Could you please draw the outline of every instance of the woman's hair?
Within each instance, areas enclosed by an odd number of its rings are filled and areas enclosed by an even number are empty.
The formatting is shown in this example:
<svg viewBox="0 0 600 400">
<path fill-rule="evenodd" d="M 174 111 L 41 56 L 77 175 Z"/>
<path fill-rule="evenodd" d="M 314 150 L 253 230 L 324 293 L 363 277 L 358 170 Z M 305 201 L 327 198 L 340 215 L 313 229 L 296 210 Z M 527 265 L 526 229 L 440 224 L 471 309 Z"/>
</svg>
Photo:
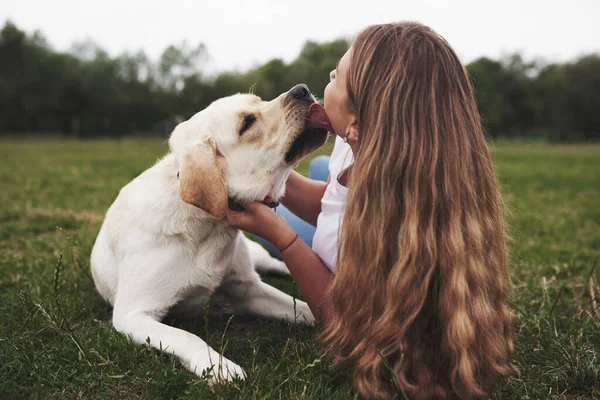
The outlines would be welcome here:
<svg viewBox="0 0 600 400">
<path fill-rule="evenodd" d="M 508 256 L 502 204 L 469 78 L 465 69 L 448 43 L 432 30 L 418 23 L 405 22 L 370 26 L 353 40 L 347 80 L 348 106 L 357 116 L 359 136 L 349 177 L 347 205 L 343 222 L 335 278 L 329 292 L 332 310 L 321 337 L 329 354 L 338 362 L 348 362 L 352 367 L 354 384 L 364 398 L 387 398 L 401 389 L 414 398 L 463 398 L 486 397 L 498 378 L 516 371 L 512 363 L 511 312 L 507 304 L 509 281 L 507 268 Z"/>
</svg>

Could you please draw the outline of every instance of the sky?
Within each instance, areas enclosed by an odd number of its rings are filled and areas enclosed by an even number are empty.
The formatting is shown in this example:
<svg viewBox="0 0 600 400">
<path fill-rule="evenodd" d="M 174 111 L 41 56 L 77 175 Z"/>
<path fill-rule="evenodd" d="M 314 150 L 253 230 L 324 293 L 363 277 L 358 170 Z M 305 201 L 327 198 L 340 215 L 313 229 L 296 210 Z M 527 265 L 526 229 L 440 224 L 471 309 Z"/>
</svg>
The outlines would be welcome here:
<svg viewBox="0 0 600 400">
<path fill-rule="evenodd" d="M 274 58 L 292 61 L 307 40 L 328 41 L 341 37 L 350 38 L 367 25 L 404 20 L 419 21 L 431 27 L 448 40 L 463 61 L 467 63 L 481 56 L 496 58 L 517 51 L 529 58 L 542 58 L 550 62 L 571 60 L 582 54 L 600 51 L 600 0 L 519 0 L 488 1 L 484 0 L 425 1 L 385 0 L 339 1 L 313 0 L 295 1 L 253 0 L 144 0 L 0 0 L 0 24 L 9 19 L 21 29 L 30 32 L 41 30 L 50 44 L 59 51 L 68 51 L 73 43 L 91 39 L 114 56 L 124 51 L 134 52 L 143 49 L 150 58 L 157 59 L 166 46 L 186 40 L 191 45 L 205 43 L 209 56 L 207 71 L 245 70 Z"/>
</svg>

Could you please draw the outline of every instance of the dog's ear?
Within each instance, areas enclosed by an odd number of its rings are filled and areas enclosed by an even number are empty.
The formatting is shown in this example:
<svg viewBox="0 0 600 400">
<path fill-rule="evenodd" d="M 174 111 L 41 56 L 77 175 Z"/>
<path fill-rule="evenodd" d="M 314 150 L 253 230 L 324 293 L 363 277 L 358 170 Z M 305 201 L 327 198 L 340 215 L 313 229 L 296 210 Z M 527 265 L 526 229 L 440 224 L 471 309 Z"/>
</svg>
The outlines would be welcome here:
<svg viewBox="0 0 600 400">
<path fill-rule="evenodd" d="M 202 143 L 189 148 L 183 154 L 179 174 L 179 194 L 182 200 L 188 203 L 200 208 L 208 213 L 215 218 L 221 218 L 225 216 L 228 207 L 227 192 L 217 160 L 217 152 L 215 140 L 209 137 Z"/>
</svg>

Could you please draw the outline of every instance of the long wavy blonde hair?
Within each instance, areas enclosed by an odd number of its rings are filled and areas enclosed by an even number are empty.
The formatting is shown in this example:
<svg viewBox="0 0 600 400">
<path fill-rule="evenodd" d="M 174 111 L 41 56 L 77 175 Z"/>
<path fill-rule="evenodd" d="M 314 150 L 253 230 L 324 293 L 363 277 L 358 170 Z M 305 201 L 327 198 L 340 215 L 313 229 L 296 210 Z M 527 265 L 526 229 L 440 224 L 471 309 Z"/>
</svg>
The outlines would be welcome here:
<svg viewBox="0 0 600 400">
<path fill-rule="evenodd" d="M 498 378 L 516 371 L 512 364 L 511 311 L 507 305 L 508 281 L 508 255 L 502 205 L 495 174 L 482 129 L 473 91 L 465 69 L 448 43 L 431 29 L 416 23 L 404 22 L 371 26 L 362 31 L 353 41 L 348 73 L 349 108 L 357 115 L 359 137 L 349 175 L 347 204 L 343 222 L 335 278 L 329 292 L 332 310 L 321 337 L 329 354 L 337 361 L 352 365 L 354 384 L 364 398 L 388 398 L 401 389 L 414 398 L 469 398 L 486 397 Z"/>
</svg>

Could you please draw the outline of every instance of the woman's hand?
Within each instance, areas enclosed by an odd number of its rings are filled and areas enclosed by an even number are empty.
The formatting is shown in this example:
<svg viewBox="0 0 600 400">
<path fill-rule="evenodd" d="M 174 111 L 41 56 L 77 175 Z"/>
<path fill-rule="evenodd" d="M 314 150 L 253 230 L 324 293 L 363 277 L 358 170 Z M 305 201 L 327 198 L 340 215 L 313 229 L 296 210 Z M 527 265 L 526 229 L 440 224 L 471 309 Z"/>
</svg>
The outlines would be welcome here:
<svg viewBox="0 0 600 400">
<path fill-rule="evenodd" d="M 284 217 L 276 213 L 262 203 L 250 203 L 243 205 L 245 211 L 238 212 L 231 210 L 227 211 L 227 221 L 232 226 L 262 237 L 274 244 L 279 251 L 287 267 L 301 291 L 315 317 L 322 321 L 326 321 L 331 313 L 331 302 L 327 301 L 327 291 L 334 276 L 315 252 L 305 243 L 301 240 L 296 240 L 297 233 L 290 227 Z"/>
<path fill-rule="evenodd" d="M 229 225 L 261 237 L 270 242 L 279 250 L 285 248 L 289 243 L 295 239 L 296 233 L 289 225 L 284 217 L 278 214 L 265 205 L 259 202 L 243 204 L 245 211 L 240 212 L 229 209 L 226 215 Z"/>
</svg>

